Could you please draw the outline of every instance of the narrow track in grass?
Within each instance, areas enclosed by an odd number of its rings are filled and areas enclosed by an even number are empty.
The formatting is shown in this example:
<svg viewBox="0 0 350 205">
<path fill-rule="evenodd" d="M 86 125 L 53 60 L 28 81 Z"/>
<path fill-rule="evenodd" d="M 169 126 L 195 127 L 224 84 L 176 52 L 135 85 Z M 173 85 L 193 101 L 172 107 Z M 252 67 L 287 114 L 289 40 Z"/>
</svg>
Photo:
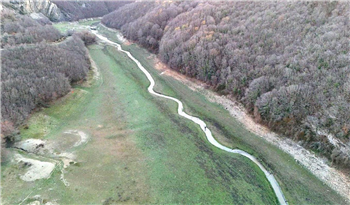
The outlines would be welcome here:
<svg viewBox="0 0 350 205">
<path fill-rule="evenodd" d="M 120 44 L 116 43 L 101 35 L 95 30 L 91 31 L 100 39 L 106 43 L 117 47 L 118 51 L 125 53 L 129 58 L 135 62 L 138 67 L 146 76 L 150 83 L 148 88 L 148 92 L 156 96 L 168 99 L 174 101 L 178 104 L 178 114 L 190 120 L 199 125 L 202 130 L 205 134 L 209 142 L 216 147 L 227 152 L 241 155 L 248 158 L 258 166 L 262 170 L 273 189 L 278 200 L 280 204 L 284 205 L 288 204 L 278 183 L 273 175 L 265 169 L 265 167 L 253 156 L 246 152 L 242 150 L 236 149 L 231 149 L 222 145 L 218 142 L 216 140 L 213 136 L 209 128 L 207 128 L 206 123 L 200 119 L 196 117 L 189 115 L 183 111 L 183 103 L 179 100 L 175 98 L 155 92 L 153 89 L 155 85 L 155 81 L 151 75 L 142 65 L 135 57 L 133 57 L 131 53 L 122 49 Z"/>
</svg>

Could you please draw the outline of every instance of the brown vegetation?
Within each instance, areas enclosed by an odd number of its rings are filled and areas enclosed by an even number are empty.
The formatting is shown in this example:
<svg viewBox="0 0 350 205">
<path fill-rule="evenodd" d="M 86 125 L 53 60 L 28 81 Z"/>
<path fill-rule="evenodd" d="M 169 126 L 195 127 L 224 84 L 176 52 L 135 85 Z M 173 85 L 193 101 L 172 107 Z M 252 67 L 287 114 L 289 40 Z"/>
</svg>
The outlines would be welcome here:
<svg viewBox="0 0 350 205">
<path fill-rule="evenodd" d="M 317 130 L 322 129 L 332 134 L 343 144 L 349 143 L 350 133 L 343 127 L 349 127 L 350 117 L 350 94 L 349 41 L 350 34 L 348 28 L 349 4 L 341 2 L 199 2 L 148 3 L 137 2 L 125 6 L 105 16 L 101 21 L 107 26 L 121 30 L 126 37 L 157 53 L 162 61 L 175 70 L 205 82 L 221 93 L 233 95 L 245 105 L 248 111 L 255 114 L 261 122 L 274 130 L 299 140 L 305 146 L 332 159 L 335 164 L 349 166 L 349 153 L 339 150 L 334 143 L 321 137 Z"/>
<path fill-rule="evenodd" d="M 71 83 L 78 82 L 85 78 L 90 67 L 90 63 L 87 51 L 81 38 L 84 39 L 86 44 L 93 42 L 94 36 L 85 33 L 72 36 L 61 42 L 56 42 L 63 37 L 58 30 L 48 25 L 41 25 L 34 20 L 27 16 L 19 15 L 5 8 L 2 14 L 2 44 L 5 48 L 1 52 L 2 56 L 1 69 L 2 67 L 1 78 L 2 87 L 1 92 L 1 135 L 5 138 L 2 143 L 6 142 L 7 146 L 11 144 L 19 139 L 17 127 L 25 121 L 32 111 L 39 107 L 47 107 L 49 102 L 63 96 L 69 92 L 71 88 Z"/>
<path fill-rule="evenodd" d="M 21 44 L 29 44 L 41 42 L 41 41 L 54 42 L 58 40 L 63 37 L 58 30 L 56 30 L 53 26 L 44 24 L 44 25 L 36 21 L 28 16 L 20 16 L 16 17 L 16 14 L 5 8 L 5 9 L 1 15 L 1 47 L 10 46 Z"/>
<path fill-rule="evenodd" d="M 96 36 L 92 33 L 88 31 L 82 31 L 80 32 L 74 33 L 73 36 L 77 36 L 78 37 L 84 42 L 85 46 L 87 46 L 95 43 L 96 41 Z"/>
<path fill-rule="evenodd" d="M 57 5 L 57 6 L 65 16 L 65 19 L 71 21 L 76 21 L 80 19 L 98 17 L 102 16 L 111 12 L 120 7 L 132 2 L 133 1 L 60 1 L 54 0 L 53 3 Z"/>
</svg>

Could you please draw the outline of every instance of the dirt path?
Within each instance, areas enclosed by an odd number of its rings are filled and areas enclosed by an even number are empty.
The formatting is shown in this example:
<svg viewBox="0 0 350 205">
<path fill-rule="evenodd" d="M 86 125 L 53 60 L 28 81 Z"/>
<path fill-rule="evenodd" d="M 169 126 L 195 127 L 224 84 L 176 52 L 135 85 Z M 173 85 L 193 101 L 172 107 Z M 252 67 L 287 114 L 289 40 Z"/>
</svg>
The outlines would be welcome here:
<svg viewBox="0 0 350 205">
<path fill-rule="evenodd" d="M 155 68 L 161 71 L 161 74 L 170 76 L 180 81 L 194 91 L 202 93 L 209 101 L 217 103 L 226 108 L 232 116 L 245 126 L 249 130 L 258 136 L 263 138 L 270 143 L 278 147 L 285 152 L 289 154 L 297 161 L 322 181 L 348 200 L 350 204 L 350 177 L 338 170 L 328 165 L 327 160 L 317 156 L 313 153 L 307 150 L 290 139 L 285 137 L 283 138 L 279 136 L 265 127 L 255 122 L 251 116 L 246 112 L 244 106 L 227 97 L 219 95 L 212 91 L 205 89 L 205 84 L 197 80 L 191 79 L 173 70 L 172 70 L 155 58 Z"/>
<path fill-rule="evenodd" d="M 200 126 L 202 130 L 205 134 L 209 142 L 216 147 L 220 149 L 231 153 L 238 154 L 246 157 L 256 164 L 263 172 L 271 185 L 273 189 L 280 204 L 288 204 L 278 183 L 272 174 L 268 172 L 258 160 L 253 156 L 241 150 L 237 149 L 231 149 L 220 144 L 213 136 L 210 130 L 206 125 L 204 121 L 196 117 L 189 115 L 183 111 L 183 103 L 179 100 L 175 98 L 158 93 L 153 90 L 154 86 L 155 86 L 155 82 L 151 75 L 142 65 L 136 58 L 132 56 L 130 52 L 123 50 L 120 45 L 97 33 L 97 31 L 93 31 L 96 36 L 103 41 L 107 43 L 116 47 L 120 51 L 126 54 L 132 60 L 136 63 L 138 67 L 146 76 L 150 83 L 148 89 L 149 93 L 153 94 L 153 95 L 171 100 L 177 102 L 178 106 L 178 114 L 194 122 Z"/>
</svg>

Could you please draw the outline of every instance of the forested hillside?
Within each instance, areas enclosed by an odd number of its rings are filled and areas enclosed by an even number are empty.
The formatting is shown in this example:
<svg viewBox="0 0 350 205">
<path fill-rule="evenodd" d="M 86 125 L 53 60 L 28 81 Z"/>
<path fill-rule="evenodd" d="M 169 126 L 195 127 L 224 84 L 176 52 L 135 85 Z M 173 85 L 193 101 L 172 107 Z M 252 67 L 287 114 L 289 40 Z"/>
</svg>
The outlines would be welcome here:
<svg viewBox="0 0 350 205">
<path fill-rule="evenodd" d="M 232 96 L 244 104 L 249 112 L 253 114 L 257 120 L 275 130 L 328 157 L 337 165 L 350 166 L 349 148 L 350 144 L 350 102 L 349 21 L 349 4 L 342 2 L 202 2 L 149 3 L 145 2 L 136 2 L 125 6 L 103 17 L 102 22 L 109 27 L 120 29 L 125 36 L 159 55 L 159 58 L 171 68 L 189 76 L 205 82 L 218 92 Z"/>
<path fill-rule="evenodd" d="M 12 135 L 16 134 L 16 128 L 23 123 L 35 108 L 43 106 L 47 106 L 47 103 L 67 94 L 71 88 L 71 83 L 83 80 L 86 76 L 90 67 L 90 63 L 87 51 L 81 36 L 77 34 L 63 39 L 59 31 L 49 25 L 41 25 L 29 17 L 20 15 L 11 10 L 6 8 L 1 12 L 2 40 L 2 44 L 5 48 L 1 52 L 2 57 L 1 68 L 2 68 L 1 77 L 2 88 L 1 91 L 1 120 L 2 136 L 9 140 L 13 140 Z"/>
<path fill-rule="evenodd" d="M 121 8 L 117 11 L 111 13 L 107 15 L 102 19 L 102 23 L 110 27 L 114 28 L 121 29 L 124 35 L 128 38 L 135 41 L 155 52 L 157 52 L 159 47 L 159 42 L 163 36 L 164 30 L 168 23 L 168 21 L 172 19 L 181 13 L 188 10 L 191 10 L 199 3 L 195 2 L 184 2 L 168 3 L 158 4 L 154 2 L 140 2 L 127 5 Z M 139 12 L 134 12 L 137 10 Z"/>
<path fill-rule="evenodd" d="M 132 2 L 133 1 L 58 1 L 54 0 L 53 3 L 56 4 L 59 9 L 60 9 L 64 16 L 64 20 L 72 21 L 76 21 L 80 19 L 98 17 L 100 17 L 113 11 L 116 9 L 125 5 Z"/>
<path fill-rule="evenodd" d="M 14 13 L 9 10 L 5 10 L 2 12 L 1 27 L 1 45 L 2 49 L 5 45 L 12 46 L 18 44 L 25 44 L 36 43 L 40 42 L 44 40 L 48 42 L 54 42 L 58 40 L 63 37 L 58 30 L 54 29 L 54 27 L 48 24 L 43 23 L 43 24 L 40 23 L 28 16 L 20 16 L 16 18 Z"/>
</svg>

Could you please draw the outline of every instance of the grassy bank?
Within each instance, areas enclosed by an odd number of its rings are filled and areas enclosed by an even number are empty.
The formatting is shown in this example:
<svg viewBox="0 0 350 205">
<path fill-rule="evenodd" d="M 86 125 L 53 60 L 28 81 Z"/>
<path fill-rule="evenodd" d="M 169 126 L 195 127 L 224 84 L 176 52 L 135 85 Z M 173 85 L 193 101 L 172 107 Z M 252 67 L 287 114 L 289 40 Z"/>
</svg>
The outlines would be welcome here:
<svg viewBox="0 0 350 205">
<path fill-rule="evenodd" d="M 184 102 L 186 111 L 192 115 L 198 116 L 208 123 L 208 128 L 214 131 L 214 136 L 219 139 L 227 139 L 224 144 L 234 148 L 242 149 L 256 156 L 270 171 L 274 173 L 282 188 L 286 197 L 290 204 L 344 204 L 346 203 L 340 196 L 293 160 L 294 159 L 276 147 L 271 145 L 264 140 L 248 131 L 236 120 L 230 116 L 229 112 L 222 106 L 209 102 L 202 94 L 192 91 L 180 82 L 171 77 L 164 75 L 159 75 L 159 71 L 154 68 L 154 63 L 152 55 L 147 51 L 134 44 L 130 45 L 123 45 L 123 49 L 131 52 L 151 73 L 155 80 L 157 85 L 155 89 L 157 91 L 177 98 Z M 101 33 L 102 32 L 111 39 L 118 41 L 114 33 L 100 26 Z"/>
<path fill-rule="evenodd" d="M 114 48 L 108 46 L 102 53 L 95 50 L 90 52 L 97 65 L 107 65 L 111 72 L 110 76 L 116 76 L 116 96 L 122 103 L 117 104 L 118 108 L 126 103 L 123 109 L 127 118 L 127 128 L 135 137 L 135 142 L 145 159 L 145 166 L 144 173 L 147 177 L 147 184 L 151 203 L 199 203 L 203 202 L 214 203 L 262 203 L 275 204 L 276 200 L 269 185 L 257 167 L 241 156 L 231 156 L 224 152 L 214 149 L 206 142 L 202 133 L 194 124 L 179 117 L 176 112 L 176 104 L 156 98 L 148 93 L 146 89 L 149 83 L 145 77 L 129 59 Z M 119 64 L 122 69 L 115 69 Z"/>
<path fill-rule="evenodd" d="M 62 22 L 53 24 L 53 26 L 63 34 L 65 34 L 68 30 L 72 30 L 73 29 L 78 31 L 81 30 L 85 30 L 89 29 L 90 25 L 97 23 L 101 20 L 97 19 L 92 19 L 90 20 L 82 20 L 79 22 Z"/>
</svg>

